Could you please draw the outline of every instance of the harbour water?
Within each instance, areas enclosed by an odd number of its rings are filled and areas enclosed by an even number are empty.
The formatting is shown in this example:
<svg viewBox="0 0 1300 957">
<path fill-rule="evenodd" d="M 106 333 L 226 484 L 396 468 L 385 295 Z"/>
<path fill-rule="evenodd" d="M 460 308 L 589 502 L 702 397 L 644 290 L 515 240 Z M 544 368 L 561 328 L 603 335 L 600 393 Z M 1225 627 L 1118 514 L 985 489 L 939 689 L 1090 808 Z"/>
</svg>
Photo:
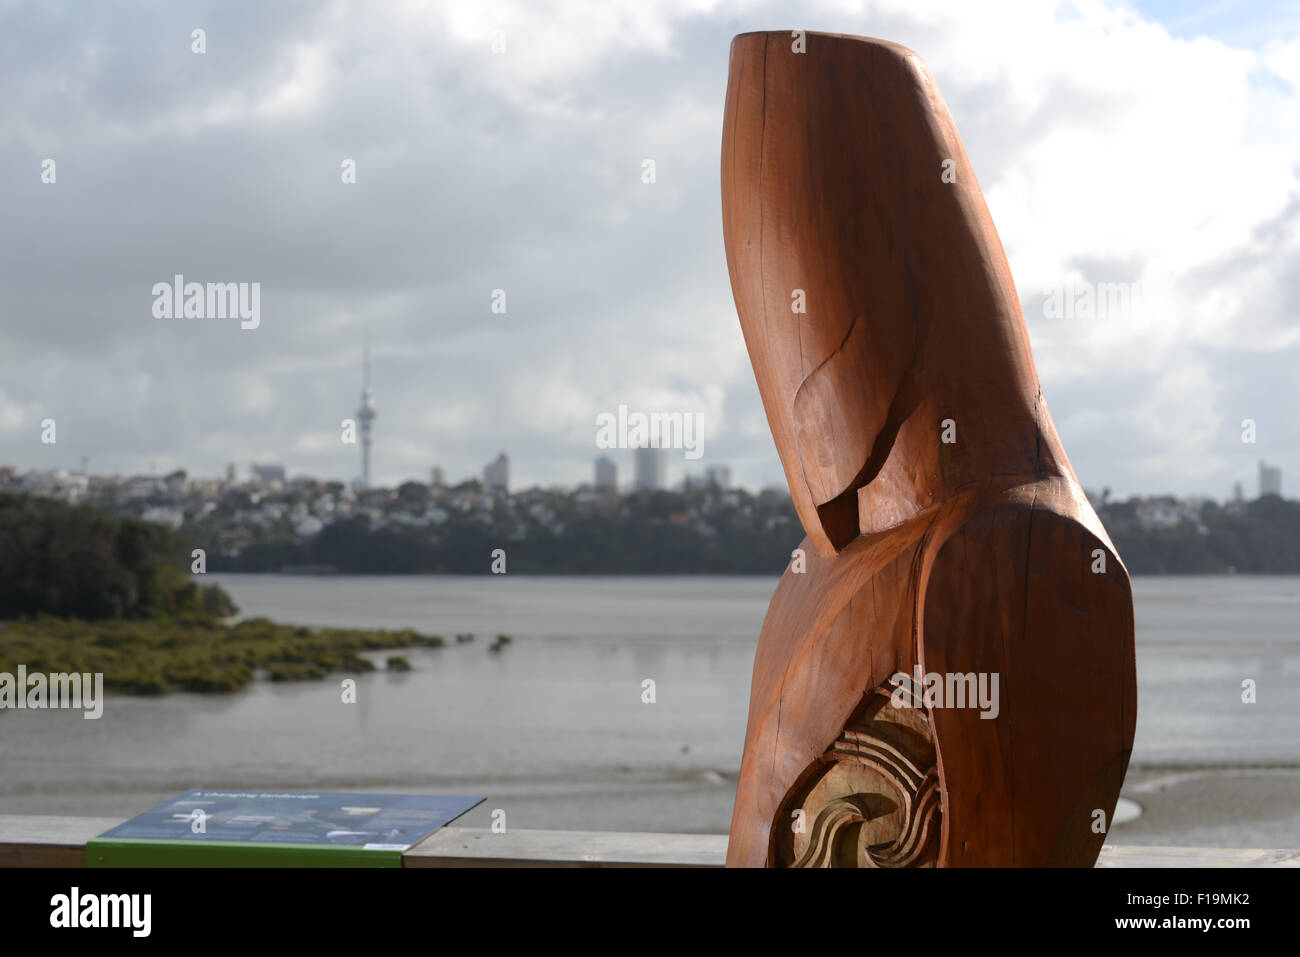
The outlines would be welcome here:
<svg viewBox="0 0 1300 957">
<path fill-rule="evenodd" d="M 737 577 L 338 577 L 209 575 L 228 590 L 246 615 L 306 625 L 411 628 L 447 636 L 473 632 L 475 642 L 405 652 L 414 670 L 357 675 L 357 703 L 343 703 L 339 675 L 323 681 L 282 684 L 261 681 L 230 695 L 173 694 L 155 699 L 110 694 L 102 720 L 84 721 L 79 712 L 10 712 L 0 716 L 0 812 L 127 816 L 190 787 L 420 791 L 485 794 L 489 800 L 461 823 L 483 826 L 497 807 L 514 827 L 723 832 L 727 830 L 743 738 L 754 647 L 775 580 Z M 1300 577 L 1137 578 L 1134 583 L 1138 634 L 1139 714 L 1133 766 L 1125 793 L 1149 811 L 1111 835 L 1140 842 L 1300 847 Z M 1241 700 L 1245 680 L 1256 682 L 1256 703 Z M 514 639 L 497 653 L 488 650 L 497 633 Z M 647 680 L 654 682 L 654 703 L 644 701 Z"/>
</svg>

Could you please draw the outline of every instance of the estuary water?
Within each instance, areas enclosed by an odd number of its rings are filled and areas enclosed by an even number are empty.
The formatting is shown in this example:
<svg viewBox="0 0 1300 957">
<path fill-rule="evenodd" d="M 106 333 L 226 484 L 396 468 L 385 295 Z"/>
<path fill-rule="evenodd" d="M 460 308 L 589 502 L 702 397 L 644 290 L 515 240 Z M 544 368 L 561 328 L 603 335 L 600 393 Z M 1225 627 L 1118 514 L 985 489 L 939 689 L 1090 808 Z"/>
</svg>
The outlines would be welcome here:
<svg viewBox="0 0 1300 957">
<path fill-rule="evenodd" d="M 324 681 L 282 684 L 261 681 L 230 695 L 109 696 L 102 719 L 86 722 L 78 712 L 12 711 L 0 716 L 0 813 L 128 816 L 190 787 L 417 791 L 486 794 L 488 801 L 460 823 L 485 827 L 492 809 L 505 809 L 510 827 L 726 832 L 743 741 L 753 650 L 776 579 L 736 577 L 396 577 L 213 575 L 247 615 L 306 625 L 411 628 L 448 637 L 445 648 L 403 651 L 413 671 L 358 675 L 356 704 L 343 704 L 339 675 Z M 1131 780 L 1152 793 L 1138 802 L 1159 804 L 1166 785 L 1208 773 L 1267 778 L 1259 788 L 1300 787 L 1300 577 L 1135 578 L 1140 713 Z M 1239 807 L 1217 810 L 1219 822 L 1264 815 L 1300 842 L 1300 811 L 1276 811 L 1292 791 L 1254 802 L 1255 783 L 1226 791 L 1243 795 Z M 1172 844 L 1200 818 L 1170 812 L 1168 825 L 1183 831 L 1156 836 Z M 1202 844 L 1246 839 L 1230 828 L 1200 837 Z M 1242 703 L 1242 682 L 1255 681 L 1256 703 Z M 497 653 L 488 649 L 497 633 L 514 639 Z M 646 680 L 654 681 L 654 703 L 643 701 Z M 449 641 L 459 631 L 477 636 L 467 644 Z"/>
</svg>

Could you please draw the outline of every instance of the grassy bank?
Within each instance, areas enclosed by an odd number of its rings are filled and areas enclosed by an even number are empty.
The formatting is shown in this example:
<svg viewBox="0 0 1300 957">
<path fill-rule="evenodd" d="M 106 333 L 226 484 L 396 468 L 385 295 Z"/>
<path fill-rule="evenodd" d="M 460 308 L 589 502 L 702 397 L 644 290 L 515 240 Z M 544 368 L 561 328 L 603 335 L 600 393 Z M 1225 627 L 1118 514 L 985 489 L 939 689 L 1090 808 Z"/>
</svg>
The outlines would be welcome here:
<svg viewBox="0 0 1300 957">
<path fill-rule="evenodd" d="M 103 672 L 105 688 L 133 694 L 163 694 L 170 691 L 227 692 L 245 687 L 261 670 L 277 681 L 321 679 L 333 672 L 365 672 L 375 667 L 361 652 L 416 647 L 440 647 L 445 643 L 440 636 L 420 634 L 412 630 L 394 631 L 343 629 L 319 629 L 277 624 L 261 617 L 230 625 L 202 616 L 157 620 L 84 620 L 39 616 L 0 625 L 0 671 L 15 674 L 20 663 L 30 672 Z"/>
</svg>

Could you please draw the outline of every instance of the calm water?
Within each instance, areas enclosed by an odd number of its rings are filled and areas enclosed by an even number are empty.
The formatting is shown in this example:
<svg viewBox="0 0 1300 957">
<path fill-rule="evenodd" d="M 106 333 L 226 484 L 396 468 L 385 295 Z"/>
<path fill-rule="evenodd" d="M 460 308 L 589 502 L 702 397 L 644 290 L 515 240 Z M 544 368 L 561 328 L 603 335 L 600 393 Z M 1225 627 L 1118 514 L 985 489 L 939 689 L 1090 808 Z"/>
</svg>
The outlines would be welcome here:
<svg viewBox="0 0 1300 957">
<path fill-rule="evenodd" d="M 301 624 L 412 628 L 442 634 L 474 632 L 475 643 L 407 653 L 412 673 L 361 675 L 356 705 L 341 704 L 338 680 L 285 685 L 257 682 L 246 691 L 226 696 L 109 697 L 103 719 L 89 722 L 72 712 L 10 712 L 0 717 L 0 813 L 52 813 L 127 816 L 191 786 L 357 790 L 416 790 L 487 794 L 490 800 L 462 823 L 485 826 L 492 808 L 505 808 L 511 826 L 723 832 L 727 829 L 743 738 L 753 652 L 774 580 L 747 578 L 304 577 L 208 576 L 228 589 L 245 613 Z M 1134 765 L 1300 765 L 1300 578 L 1215 577 L 1136 579 L 1139 705 Z M 1258 683 L 1258 704 L 1241 704 L 1241 682 L 1250 677 Z M 515 640 L 495 656 L 486 647 L 497 632 Z M 642 703 L 642 681 L 656 681 L 657 703 Z"/>
</svg>

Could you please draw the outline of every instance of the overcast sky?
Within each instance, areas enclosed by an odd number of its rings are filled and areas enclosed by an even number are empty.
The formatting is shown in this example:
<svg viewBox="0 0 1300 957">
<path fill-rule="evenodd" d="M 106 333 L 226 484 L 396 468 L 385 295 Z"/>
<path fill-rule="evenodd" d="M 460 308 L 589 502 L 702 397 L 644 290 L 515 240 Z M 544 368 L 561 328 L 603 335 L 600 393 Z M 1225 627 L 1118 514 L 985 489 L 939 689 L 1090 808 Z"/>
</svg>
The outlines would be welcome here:
<svg viewBox="0 0 1300 957">
<path fill-rule="evenodd" d="M 373 343 L 376 481 L 426 480 L 435 462 L 457 480 L 507 450 L 516 486 L 590 481 L 598 414 L 618 408 L 704 413 L 703 458 L 671 457 L 670 478 L 723 463 L 747 486 L 784 485 L 732 304 L 720 228 L 719 148 L 729 40 L 739 31 L 802 28 L 874 36 L 904 43 L 925 58 L 950 106 L 1005 246 L 1024 304 L 1043 390 L 1082 484 L 1119 493 L 1228 493 L 1239 479 L 1253 496 L 1259 459 L 1283 466 L 1286 493 L 1300 489 L 1300 17 L 1295 4 L 1199 3 L 663 2 L 71 3 L 0 3 L 0 465 L 76 468 L 85 454 L 95 474 L 172 469 L 217 476 L 228 462 L 283 462 L 291 473 L 350 479 L 359 473 L 358 449 L 340 442 L 340 422 L 357 409 L 364 328 Z M 261 323 L 154 319 L 152 286 L 181 273 L 190 281 L 261 283 Z M 1138 283 L 1139 303 L 1122 316 L 1047 318 L 1045 292 L 1111 282 Z M 57 443 L 41 444 L 44 418 L 57 422 Z M 491 312 L 493 289 L 506 290 L 506 314 Z M 1242 420 L 1255 420 L 1257 443 L 1242 443 Z M 343 160 L 356 161 L 356 184 L 342 183 Z M 617 452 L 622 479 L 631 478 L 631 452 Z M 192 52 L 194 29 L 206 30 L 206 53 Z M 642 183 L 643 159 L 655 160 L 655 183 Z M 55 160 L 55 182 L 42 182 L 44 160 Z"/>
</svg>

